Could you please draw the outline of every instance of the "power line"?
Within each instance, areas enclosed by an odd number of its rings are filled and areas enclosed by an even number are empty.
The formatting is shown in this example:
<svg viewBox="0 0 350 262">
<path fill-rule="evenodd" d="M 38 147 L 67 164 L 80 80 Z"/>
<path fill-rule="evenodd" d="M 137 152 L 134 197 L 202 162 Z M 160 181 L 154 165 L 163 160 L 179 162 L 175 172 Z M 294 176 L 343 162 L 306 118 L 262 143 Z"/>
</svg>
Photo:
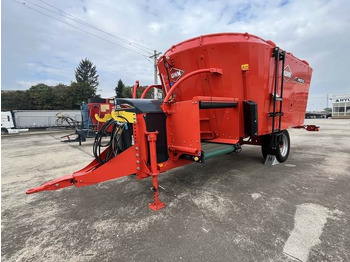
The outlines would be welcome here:
<svg viewBox="0 0 350 262">
<path fill-rule="evenodd" d="M 152 54 L 152 49 L 132 41 L 119 36 L 117 36 L 97 27 L 87 22 L 72 15 L 57 7 L 42 0 L 37 0 L 47 5 L 48 6 L 57 10 L 62 13 L 60 13 L 56 12 L 50 9 L 44 7 L 40 5 L 34 3 L 27 0 L 24 0 L 24 1 L 43 9 L 61 16 L 86 26 L 90 27 L 94 29 L 110 36 L 131 46 L 149 54 Z"/>
<path fill-rule="evenodd" d="M 57 15 L 63 16 L 63 17 L 71 20 L 81 24 L 87 26 L 94 28 L 94 29 L 99 31 L 104 32 L 104 33 L 114 37 L 114 38 L 118 39 L 123 42 L 130 45 L 131 46 L 149 54 L 150 52 L 138 47 L 131 43 L 131 41 L 125 40 L 123 38 L 116 36 L 113 35 L 86 22 L 80 19 L 76 18 L 74 19 L 61 14 L 49 9 L 42 6 L 26 0 L 24 0 L 23 3 L 27 7 L 28 7 L 27 3 L 38 7 L 53 13 Z M 55 8 L 62 12 L 66 13 L 62 10 L 58 8 Z M 62 21 L 55 18 L 53 19 L 55 19 L 61 22 L 63 22 Z M 75 17 L 71 15 L 67 13 L 69 16 Z M 41 12 L 36 9 L 35 10 L 36 11 Z M 31 9 L 34 10 L 34 9 L 32 7 Z M 49 16 L 49 17 L 53 18 L 50 16 Z"/>
<path fill-rule="evenodd" d="M 21 3 L 21 2 L 14 0 L 10 0 L 20 5 L 28 8 L 32 10 L 55 20 L 72 27 L 83 32 L 96 37 L 100 39 L 110 43 L 117 46 L 124 48 L 130 51 L 140 55 L 147 59 L 151 64 L 153 62 L 151 61 L 150 61 L 148 56 L 138 52 L 134 50 L 109 40 L 105 38 L 90 32 L 79 27 L 66 22 L 56 18 L 57 17 L 54 17 L 29 6 L 24 2 Z"/>
<path fill-rule="evenodd" d="M 113 37 L 120 39 L 120 40 L 125 41 L 125 43 L 136 45 L 143 48 L 147 49 L 147 53 L 148 52 L 153 49 L 150 48 L 145 46 L 130 40 L 119 36 L 114 35 L 91 24 L 90 24 L 87 22 L 72 15 L 57 7 L 42 0 L 37 0 L 63 13 L 76 19 L 80 21 L 86 25 L 90 26 L 95 29 L 105 33 Z"/>
</svg>

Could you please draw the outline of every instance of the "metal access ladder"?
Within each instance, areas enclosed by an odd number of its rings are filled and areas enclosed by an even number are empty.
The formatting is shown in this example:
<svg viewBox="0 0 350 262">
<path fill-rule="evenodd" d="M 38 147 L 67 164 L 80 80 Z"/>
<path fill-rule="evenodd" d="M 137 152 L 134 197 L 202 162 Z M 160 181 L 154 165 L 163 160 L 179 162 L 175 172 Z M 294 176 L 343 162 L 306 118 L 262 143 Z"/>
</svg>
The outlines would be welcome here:
<svg viewBox="0 0 350 262">
<path fill-rule="evenodd" d="M 269 113 L 269 116 L 272 117 L 272 134 L 281 131 L 282 116 L 284 115 L 283 110 L 282 112 L 283 94 L 284 77 L 285 59 L 285 51 L 281 51 L 279 47 L 275 47 L 273 52 L 273 56 L 275 59 L 275 66 L 274 85 L 274 89 L 272 94 L 273 104 L 273 111 Z M 282 66 L 280 83 L 278 80 L 280 60 L 281 62 L 282 60 Z M 278 94 L 278 89 L 280 89 L 280 94 Z M 276 123 L 277 125 L 279 127 L 276 127 Z"/>
</svg>

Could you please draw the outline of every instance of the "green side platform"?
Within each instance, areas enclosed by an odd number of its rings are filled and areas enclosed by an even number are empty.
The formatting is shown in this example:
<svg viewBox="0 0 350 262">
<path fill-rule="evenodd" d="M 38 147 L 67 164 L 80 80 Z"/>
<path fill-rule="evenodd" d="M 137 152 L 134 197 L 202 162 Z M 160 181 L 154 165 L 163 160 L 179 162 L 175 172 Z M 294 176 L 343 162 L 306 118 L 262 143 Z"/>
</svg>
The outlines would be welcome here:
<svg viewBox="0 0 350 262">
<path fill-rule="evenodd" d="M 214 143 L 202 142 L 201 145 L 202 151 L 204 151 L 204 160 L 207 160 L 211 158 L 229 153 L 234 152 L 236 149 L 237 148 L 233 145 L 224 144 Z"/>
</svg>

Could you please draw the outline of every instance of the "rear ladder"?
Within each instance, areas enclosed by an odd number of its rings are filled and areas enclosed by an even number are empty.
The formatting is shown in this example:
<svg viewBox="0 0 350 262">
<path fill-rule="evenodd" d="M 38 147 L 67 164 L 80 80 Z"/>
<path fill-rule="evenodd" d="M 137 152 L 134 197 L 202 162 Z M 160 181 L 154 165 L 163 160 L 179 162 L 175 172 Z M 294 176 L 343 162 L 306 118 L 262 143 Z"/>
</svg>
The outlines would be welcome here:
<svg viewBox="0 0 350 262">
<path fill-rule="evenodd" d="M 269 113 L 269 116 L 272 117 L 272 134 L 281 131 L 282 116 L 285 114 L 282 112 L 283 94 L 284 75 L 285 61 L 285 51 L 281 51 L 279 47 L 275 47 L 273 52 L 273 56 L 275 59 L 275 67 L 274 86 L 274 90 L 272 95 L 273 103 L 273 111 Z M 281 80 L 279 84 L 278 80 L 279 72 L 279 65 L 281 60 L 282 61 L 282 65 Z M 279 97 L 278 94 L 278 89 L 280 89 L 280 92 Z M 279 109 L 277 109 L 277 103 L 279 103 Z M 276 127 L 276 122 L 278 125 L 277 129 Z M 280 83 L 280 88 L 278 86 Z"/>
</svg>

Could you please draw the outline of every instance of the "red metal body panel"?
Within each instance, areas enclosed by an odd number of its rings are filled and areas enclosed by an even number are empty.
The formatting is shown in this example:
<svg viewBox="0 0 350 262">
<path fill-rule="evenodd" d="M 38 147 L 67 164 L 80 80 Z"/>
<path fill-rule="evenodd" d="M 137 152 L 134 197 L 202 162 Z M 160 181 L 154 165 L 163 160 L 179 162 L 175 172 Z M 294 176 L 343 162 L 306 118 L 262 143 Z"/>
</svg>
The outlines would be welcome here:
<svg viewBox="0 0 350 262">
<path fill-rule="evenodd" d="M 198 101 L 183 101 L 172 104 L 171 106 L 164 104 L 162 106 L 163 110 L 168 114 L 166 123 L 167 131 L 167 138 L 169 149 L 169 154 L 171 159 L 178 159 L 182 153 L 187 154 L 197 155 L 201 153 L 200 125 L 199 116 L 199 112 Z M 168 110 L 169 106 L 172 110 Z"/>
<path fill-rule="evenodd" d="M 241 114 L 240 107 L 235 108 L 209 109 L 204 109 L 200 110 L 201 131 L 201 135 L 202 139 L 207 139 L 205 135 L 209 133 L 208 130 L 210 130 L 210 137 L 208 139 L 212 142 L 234 144 L 238 143 L 240 133 L 238 128 L 233 128 L 232 123 L 234 123 L 235 119 L 239 119 Z M 194 100 L 203 101 L 209 101 L 216 102 L 214 101 L 229 102 L 241 102 L 238 98 L 216 97 L 202 97 L 194 97 Z M 208 126 L 204 127 L 205 123 Z"/>
<path fill-rule="evenodd" d="M 161 78 L 166 90 L 170 90 L 183 78 L 195 71 L 207 68 L 221 68 L 223 73 L 221 77 L 214 76 L 209 73 L 198 74 L 180 83 L 173 92 L 174 101 L 192 100 L 196 96 L 206 96 L 236 98 L 240 100 L 252 100 L 258 104 L 258 135 L 271 133 L 272 120 L 267 114 L 272 111 L 272 98 L 275 61 L 272 55 L 275 44 L 252 35 L 246 34 L 225 33 L 202 36 L 185 41 L 171 47 L 158 62 L 158 66 Z M 288 52 L 286 56 L 285 66 L 288 77 L 279 75 L 279 78 L 284 77 L 283 116 L 282 129 L 286 129 L 292 126 L 302 125 L 306 108 L 312 70 L 306 62 L 298 59 Z M 205 128 L 211 127 L 211 131 L 218 134 L 218 138 L 227 139 L 227 125 L 219 121 L 225 118 L 226 111 L 221 109 L 201 113 L 201 119 L 210 119 Z M 242 113 L 229 117 L 233 128 L 238 130 L 238 135 L 229 134 L 236 139 L 245 137 L 243 126 Z M 249 70 L 241 70 L 244 64 L 249 64 Z M 238 112 L 242 112 L 242 103 L 239 103 Z M 201 130 L 201 132 L 209 132 L 209 130 Z"/>
</svg>

